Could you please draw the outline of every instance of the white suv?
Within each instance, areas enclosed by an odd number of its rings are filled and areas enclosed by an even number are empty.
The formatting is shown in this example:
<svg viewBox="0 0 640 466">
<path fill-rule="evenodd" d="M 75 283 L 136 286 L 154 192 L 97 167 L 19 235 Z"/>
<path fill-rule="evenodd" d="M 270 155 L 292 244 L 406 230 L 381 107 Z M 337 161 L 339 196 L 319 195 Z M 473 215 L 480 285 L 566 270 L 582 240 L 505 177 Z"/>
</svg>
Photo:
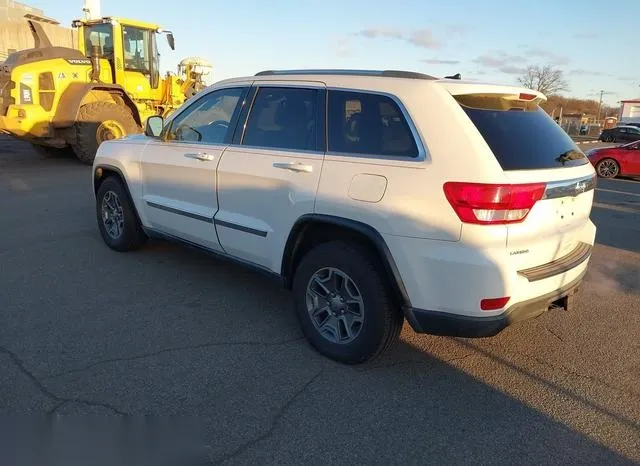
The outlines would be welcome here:
<svg viewBox="0 0 640 466">
<path fill-rule="evenodd" d="M 404 316 L 416 332 L 444 335 L 478 337 L 495 335 L 513 321 L 536 316 L 555 306 L 567 307 L 586 271 L 597 231 L 590 219 L 595 183 L 595 170 L 577 146 L 539 106 L 546 97 L 528 89 L 470 82 L 401 71 L 348 71 L 300 70 L 261 72 L 254 76 L 222 81 L 195 96 L 165 122 L 158 116 L 148 119 L 145 134 L 102 143 L 95 159 L 92 175 L 99 228 L 106 244 L 119 252 L 139 248 L 149 235 L 181 241 L 277 275 L 293 292 L 297 316 L 304 334 L 319 352 L 340 362 L 357 363 L 373 358 L 398 340 Z"/>
</svg>

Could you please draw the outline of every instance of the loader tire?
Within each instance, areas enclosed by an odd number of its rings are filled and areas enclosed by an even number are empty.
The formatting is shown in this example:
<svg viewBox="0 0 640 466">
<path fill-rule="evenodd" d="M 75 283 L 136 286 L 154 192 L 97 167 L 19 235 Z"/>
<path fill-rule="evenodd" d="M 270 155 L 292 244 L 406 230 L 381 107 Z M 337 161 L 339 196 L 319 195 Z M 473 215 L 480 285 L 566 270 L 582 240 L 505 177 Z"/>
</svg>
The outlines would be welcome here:
<svg viewBox="0 0 640 466">
<path fill-rule="evenodd" d="M 40 144 L 31 143 L 32 148 L 42 157 L 47 158 L 61 158 L 71 156 L 74 154 L 70 147 L 59 148 L 55 147 L 39 145 Z"/>
<path fill-rule="evenodd" d="M 78 120 L 75 125 L 76 133 L 76 141 L 73 148 L 76 157 L 82 162 L 89 165 L 93 163 L 99 145 L 106 140 L 117 139 L 133 134 L 141 133 L 141 131 L 129 109 L 125 106 L 115 104 L 111 102 L 95 102 L 82 106 L 79 111 Z"/>
</svg>

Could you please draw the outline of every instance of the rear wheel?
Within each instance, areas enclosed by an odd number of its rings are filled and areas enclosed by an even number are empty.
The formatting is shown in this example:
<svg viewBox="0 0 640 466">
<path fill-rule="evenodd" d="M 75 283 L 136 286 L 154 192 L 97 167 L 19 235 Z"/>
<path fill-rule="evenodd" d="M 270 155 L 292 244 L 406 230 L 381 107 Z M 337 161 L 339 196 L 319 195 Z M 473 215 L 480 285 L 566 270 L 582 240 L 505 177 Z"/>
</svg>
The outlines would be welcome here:
<svg viewBox="0 0 640 466">
<path fill-rule="evenodd" d="M 85 164 L 92 164 L 99 146 L 104 141 L 121 138 L 133 134 L 140 133 L 140 129 L 128 107 L 110 102 L 94 102 L 81 107 L 76 125 L 76 142 L 73 147 L 76 157 Z"/>
<path fill-rule="evenodd" d="M 115 177 L 110 176 L 99 186 L 96 198 L 96 211 L 99 230 L 104 241 L 110 248 L 120 252 L 131 251 L 139 248 L 145 243 L 147 238 L 139 222 L 132 202 L 121 181 Z"/>
<path fill-rule="evenodd" d="M 614 178 L 619 175 L 620 168 L 618 163 L 614 160 L 610 158 L 605 158 L 597 163 L 596 170 L 599 176 L 603 178 Z"/>
<path fill-rule="evenodd" d="M 355 245 L 339 241 L 317 245 L 302 259 L 295 273 L 293 287 L 296 313 L 304 334 L 313 347 L 322 354 L 337 361 L 349 364 L 357 364 L 375 358 L 397 343 L 404 319 L 402 313 L 395 304 L 385 280 L 380 274 L 381 268 L 375 258 Z"/>
</svg>

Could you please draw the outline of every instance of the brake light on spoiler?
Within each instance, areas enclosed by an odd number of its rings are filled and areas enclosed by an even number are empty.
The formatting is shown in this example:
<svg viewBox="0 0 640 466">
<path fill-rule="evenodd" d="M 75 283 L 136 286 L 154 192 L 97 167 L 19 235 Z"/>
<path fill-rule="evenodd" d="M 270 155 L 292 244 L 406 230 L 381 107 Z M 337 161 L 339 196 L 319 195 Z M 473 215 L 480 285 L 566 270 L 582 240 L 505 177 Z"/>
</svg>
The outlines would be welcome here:
<svg viewBox="0 0 640 466">
<path fill-rule="evenodd" d="M 546 188 L 546 183 L 516 184 L 490 184 L 455 182 L 448 182 L 443 185 L 445 196 L 462 222 L 471 224 L 492 225 L 501 225 L 522 222 L 536 203 L 543 198 Z"/>
</svg>

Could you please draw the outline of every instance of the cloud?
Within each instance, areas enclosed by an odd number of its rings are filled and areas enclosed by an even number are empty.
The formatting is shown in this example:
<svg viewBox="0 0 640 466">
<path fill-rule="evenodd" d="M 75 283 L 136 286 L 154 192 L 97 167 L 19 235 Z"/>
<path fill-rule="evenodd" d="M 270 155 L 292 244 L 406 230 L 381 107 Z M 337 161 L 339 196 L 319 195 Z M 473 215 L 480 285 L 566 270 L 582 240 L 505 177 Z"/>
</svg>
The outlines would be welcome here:
<svg viewBox="0 0 640 466">
<path fill-rule="evenodd" d="M 452 34 L 463 35 L 469 32 L 471 28 L 470 26 L 461 24 L 454 24 L 456 25 L 451 25 L 447 27 L 446 26 L 446 31 L 448 34 Z"/>
<path fill-rule="evenodd" d="M 345 57 L 352 56 L 351 47 L 351 39 L 343 37 L 334 41 L 332 44 L 333 49 L 335 54 L 341 57 Z"/>
<path fill-rule="evenodd" d="M 585 31 L 574 34 L 572 37 L 576 39 L 594 39 L 598 37 L 598 35 L 594 32 L 588 31 Z"/>
<path fill-rule="evenodd" d="M 500 72 L 507 74 L 521 75 L 526 72 L 526 68 L 519 67 L 511 65 L 507 65 L 499 68 L 498 69 Z"/>
<path fill-rule="evenodd" d="M 414 32 L 409 36 L 407 40 L 411 43 L 419 47 L 432 49 L 439 48 L 442 46 L 441 42 L 436 39 L 433 35 L 432 31 L 428 29 L 423 29 Z"/>
<path fill-rule="evenodd" d="M 569 75 L 584 76 L 601 76 L 605 77 L 607 76 L 611 76 L 611 74 L 598 71 L 589 70 L 581 68 L 577 68 L 575 69 L 571 69 L 568 73 Z"/>
<path fill-rule="evenodd" d="M 526 55 L 545 58 L 549 63 L 556 65 L 566 65 L 570 60 L 566 57 L 560 56 L 548 50 L 537 48 L 531 48 L 525 51 Z"/>
<path fill-rule="evenodd" d="M 460 63 L 460 61 L 459 60 L 455 60 L 439 59 L 433 58 L 431 59 L 423 59 L 422 62 L 427 64 L 442 65 L 455 65 Z"/>
<path fill-rule="evenodd" d="M 510 55 L 503 51 L 499 51 L 492 54 L 485 54 L 472 61 L 479 65 L 491 68 L 495 68 L 512 67 L 514 63 L 523 63 L 527 61 L 525 57 L 514 55 Z"/>
<path fill-rule="evenodd" d="M 617 79 L 621 81 L 640 81 L 640 77 L 622 76 L 617 78 Z"/>
<path fill-rule="evenodd" d="M 368 38 L 384 38 L 403 39 L 403 33 L 397 29 L 389 28 L 374 27 L 362 30 L 354 34 L 356 35 Z"/>
<path fill-rule="evenodd" d="M 408 42 L 418 47 L 430 49 L 436 49 L 442 46 L 441 42 L 437 39 L 435 37 L 430 29 L 423 29 L 405 33 L 401 30 L 396 28 L 380 27 L 373 27 L 359 31 L 351 35 L 372 39 L 378 39 L 383 38 L 407 41 Z"/>
</svg>

